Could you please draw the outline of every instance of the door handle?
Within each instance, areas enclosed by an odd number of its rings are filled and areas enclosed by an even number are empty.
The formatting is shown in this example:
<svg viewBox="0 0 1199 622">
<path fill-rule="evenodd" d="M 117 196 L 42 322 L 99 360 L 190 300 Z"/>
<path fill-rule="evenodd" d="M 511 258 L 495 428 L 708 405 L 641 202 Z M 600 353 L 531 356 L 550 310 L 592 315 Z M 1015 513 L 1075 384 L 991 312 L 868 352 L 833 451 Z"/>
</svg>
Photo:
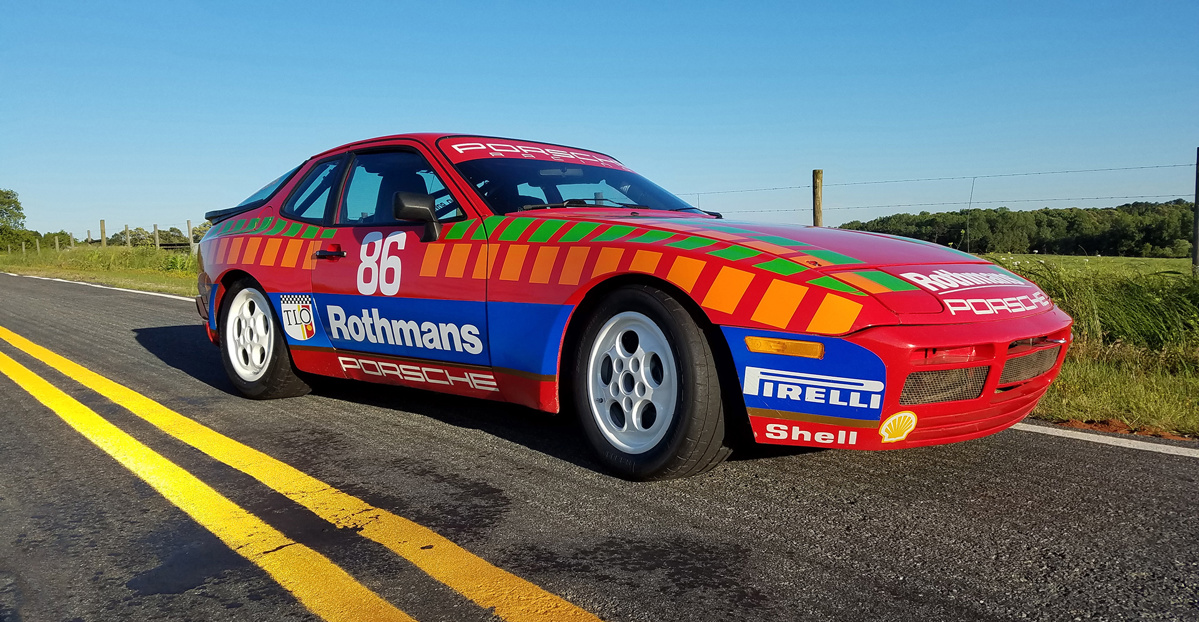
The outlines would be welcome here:
<svg viewBox="0 0 1199 622">
<path fill-rule="evenodd" d="M 334 259 L 346 257 L 346 252 L 341 250 L 319 250 L 314 253 L 314 257 L 317 259 Z"/>
</svg>

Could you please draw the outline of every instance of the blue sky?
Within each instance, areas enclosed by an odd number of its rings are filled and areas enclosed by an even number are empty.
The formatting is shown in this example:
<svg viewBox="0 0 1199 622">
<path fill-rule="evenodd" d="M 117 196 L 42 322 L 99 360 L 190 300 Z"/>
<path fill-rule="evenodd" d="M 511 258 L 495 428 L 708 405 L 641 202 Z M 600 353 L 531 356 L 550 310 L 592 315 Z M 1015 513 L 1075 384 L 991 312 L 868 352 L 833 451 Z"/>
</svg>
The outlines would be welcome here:
<svg viewBox="0 0 1199 622">
<path fill-rule="evenodd" d="M 176 226 L 237 202 L 313 153 L 356 139 L 412 131 L 455 131 L 550 141 L 603 151 L 703 208 L 753 220 L 810 223 L 810 189 L 699 196 L 682 194 L 808 184 L 813 167 L 825 169 L 826 224 L 902 211 L 941 211 L 959 206 L 832 208 L 967 201 L 971 180 L 833 187 L 842 182 L 1192 163 L 1199 143 L 1199 2 L 826 3 L 752 2 L 223 3 L 174 2 L 5 3 L 0 34 L 0 187 L 19 191 L 30 229 L 97 233 L 101 217 L 109 226 Z M 973 198 L 985 207 L 1107 206 L 1128 200 L 1037 201 L 1043 199 L 1147 195 L 1191 196 L 1193 167 L 977 180 Z"/>
</svg>

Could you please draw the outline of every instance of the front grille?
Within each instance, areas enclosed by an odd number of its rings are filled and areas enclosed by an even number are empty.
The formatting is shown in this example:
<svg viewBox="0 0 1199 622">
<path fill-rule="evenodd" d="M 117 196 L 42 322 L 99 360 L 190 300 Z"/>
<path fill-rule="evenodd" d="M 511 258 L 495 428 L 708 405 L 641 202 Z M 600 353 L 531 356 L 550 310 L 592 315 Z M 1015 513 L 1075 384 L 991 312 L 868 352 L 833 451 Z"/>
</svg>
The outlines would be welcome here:
<svg viewBox="0 0 1199 622">
<path fill-rule="evenodd" d="M 1000 385 L 1028 380 L 1047 372 L 1052 368 L 1057 359 L 1060 352 L 1061 346 L 1056 346 L 1052 348 L 1042 350 L 1026 355 L 1008 359 L 1003 368 L 999 381 Z"/>
<path fill-rule="evenodd" d="M 914 372 L 907 377 L 900 399 L 900 405 L 914 405 L 952 401 L 976 399 L 981 395 L 986 379 L 990 367 L 977 367 L 931 371 Z"/>
</svg>

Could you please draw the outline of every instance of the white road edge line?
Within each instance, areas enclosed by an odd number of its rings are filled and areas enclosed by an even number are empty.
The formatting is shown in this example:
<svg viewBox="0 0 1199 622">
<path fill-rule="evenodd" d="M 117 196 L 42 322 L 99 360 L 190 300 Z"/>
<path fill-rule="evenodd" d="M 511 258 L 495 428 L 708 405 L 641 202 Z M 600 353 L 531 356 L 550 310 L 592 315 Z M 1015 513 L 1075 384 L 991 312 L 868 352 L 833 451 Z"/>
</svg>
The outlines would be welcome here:
<svg viewBox="0 0 1199 622">
<path fill-rule="evenodd" d="M 142 291 L 83 282 L 73 281 L 55 278 L 29 275 L 23 275 L 5 272 L 4 274 L 11 276 L 76 284 L 99 288 L 131 293 L 147 295 L 160 297 L 189 302 L 194 302 L 194 298 L 180 296 L 154 292 Z"/>
<path fill-rule="evenodd" d="M 1056 427 L 1018 423 L 1011 427 L 1018 430 L 1075 439 L 1127 448 L 1195 458 L 1199 458 L 1199 449 L 1194 449 L 1116 437 L 1112 437 Z"/>
</svg>

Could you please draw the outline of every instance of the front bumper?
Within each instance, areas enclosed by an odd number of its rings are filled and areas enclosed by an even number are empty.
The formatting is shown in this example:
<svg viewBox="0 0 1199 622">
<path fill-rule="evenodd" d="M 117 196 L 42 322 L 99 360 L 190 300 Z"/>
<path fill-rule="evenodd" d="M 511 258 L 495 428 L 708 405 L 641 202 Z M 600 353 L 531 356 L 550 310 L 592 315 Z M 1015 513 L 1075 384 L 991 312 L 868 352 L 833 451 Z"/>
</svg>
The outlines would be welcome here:
<svg viewBox="0 0 1199 622">
<path fill-rule="evenodd" d="M 1072 320 L 1056 307 L 1035 316 L 1000 321 L 932 326 L 893 326 L 872 328 L 836 340 L 791 334 L 773 334 L 784 338 L 824 342 L 825 358 L 820 360 L 747 352 L 743 336 L 762 332 L 725 328 L 739 373 L 751 426 L 758 443 L 869 450 L 894 449 L 951 443 L 976 438 L 1006 429 L 1029 414 L 1057 375 L 1069 345 Z M 928 378 L 939 381 L 929 390 Z"/>
</svg>

